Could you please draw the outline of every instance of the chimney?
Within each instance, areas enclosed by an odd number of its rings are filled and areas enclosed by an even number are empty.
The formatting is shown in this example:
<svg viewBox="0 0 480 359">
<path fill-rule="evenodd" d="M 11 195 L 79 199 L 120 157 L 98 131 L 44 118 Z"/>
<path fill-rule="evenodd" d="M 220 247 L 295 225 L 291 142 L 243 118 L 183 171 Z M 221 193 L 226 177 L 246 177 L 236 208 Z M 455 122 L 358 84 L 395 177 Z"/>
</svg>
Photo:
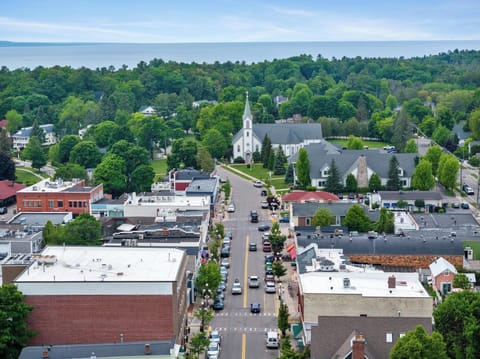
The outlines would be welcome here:
<svg viewBox="0 0 480 359">
<path fill-rule="evenodd" d="M 352 342 L 352 359 L 364 359 L 365 351 L 365 340 L 363 336 L 364 335 L 355 335 L 355 336 Z"/>
<path fill-rule="evenodd" d="M 396 279 L 394 275 L 393 275 L 388 278 L 388 287 L 389 289 L 393 289 L 396 288 Z"/>
</svg>

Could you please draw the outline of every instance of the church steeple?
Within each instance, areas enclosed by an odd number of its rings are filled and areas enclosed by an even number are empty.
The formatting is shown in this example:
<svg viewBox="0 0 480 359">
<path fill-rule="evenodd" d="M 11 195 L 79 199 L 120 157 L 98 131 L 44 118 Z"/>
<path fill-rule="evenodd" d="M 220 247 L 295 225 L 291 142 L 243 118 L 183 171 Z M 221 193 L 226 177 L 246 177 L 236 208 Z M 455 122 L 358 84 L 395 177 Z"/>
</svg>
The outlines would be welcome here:
<svg viewBox="0 0 480 359">
<path fill-rule="evenodd" d="M 246 93 L 246 99 L 244 112 L 243 116 L 243 120 L 248 119 L 252 120 L 252 117 L 249 103 L 248 90 Z"/>
</svg>

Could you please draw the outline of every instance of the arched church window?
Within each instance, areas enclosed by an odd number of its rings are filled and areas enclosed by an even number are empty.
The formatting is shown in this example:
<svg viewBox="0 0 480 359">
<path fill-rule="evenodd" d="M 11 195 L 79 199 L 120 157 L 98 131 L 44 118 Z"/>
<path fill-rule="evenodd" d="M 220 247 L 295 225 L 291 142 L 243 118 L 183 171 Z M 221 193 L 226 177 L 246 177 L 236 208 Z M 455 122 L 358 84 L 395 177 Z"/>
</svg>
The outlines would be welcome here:
<svg viewBox="0 0 480 359">
<path fill-rule="evenodd" d="M 240 145 L 238 145 L 237 147 L 237 151 L 239 154 L 240 150 Z"/>
</svg>

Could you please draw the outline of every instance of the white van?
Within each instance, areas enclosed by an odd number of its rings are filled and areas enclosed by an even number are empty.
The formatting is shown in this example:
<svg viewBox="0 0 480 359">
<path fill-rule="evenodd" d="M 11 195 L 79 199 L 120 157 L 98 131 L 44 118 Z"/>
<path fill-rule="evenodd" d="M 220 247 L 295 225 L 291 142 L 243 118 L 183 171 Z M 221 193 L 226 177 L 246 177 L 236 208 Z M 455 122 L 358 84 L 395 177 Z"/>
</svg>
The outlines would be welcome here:
<svg viewBox="0 0 480 359">
<path fill-rule="evenodd" d="M 266 333 L 266 347 L 269 348 L 278 348 L 279 346 L 279 339 L 278 332 L 274 331 L 270 331 Z"/>
</svg>

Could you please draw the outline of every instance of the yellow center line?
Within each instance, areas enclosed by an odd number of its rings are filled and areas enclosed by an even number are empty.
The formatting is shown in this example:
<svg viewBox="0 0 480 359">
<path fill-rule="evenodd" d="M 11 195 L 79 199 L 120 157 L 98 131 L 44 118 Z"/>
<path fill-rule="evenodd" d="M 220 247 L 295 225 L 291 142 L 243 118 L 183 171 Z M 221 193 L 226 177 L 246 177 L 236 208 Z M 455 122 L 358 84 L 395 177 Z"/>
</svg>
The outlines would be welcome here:
<svg viewBox="0 0 480 359">
<path fill-rule="evenodd" d="M 247 298 L 248 278 L 248 257 L 249 253 L 248 249 L 249 243 L 249 235 L 247 235 L 246 238 L 245 258 L 244 269 L 244 283 L 243 288 L 244 286 L 243 303 L 243 308 L 247 308 Z"/>
<path fill-rule="evenodd" d="M 243 333 L 242 336 L 242 353 L 241 358 L 244 359 L 246 358 L 246 333 Z"/>
</svg>

